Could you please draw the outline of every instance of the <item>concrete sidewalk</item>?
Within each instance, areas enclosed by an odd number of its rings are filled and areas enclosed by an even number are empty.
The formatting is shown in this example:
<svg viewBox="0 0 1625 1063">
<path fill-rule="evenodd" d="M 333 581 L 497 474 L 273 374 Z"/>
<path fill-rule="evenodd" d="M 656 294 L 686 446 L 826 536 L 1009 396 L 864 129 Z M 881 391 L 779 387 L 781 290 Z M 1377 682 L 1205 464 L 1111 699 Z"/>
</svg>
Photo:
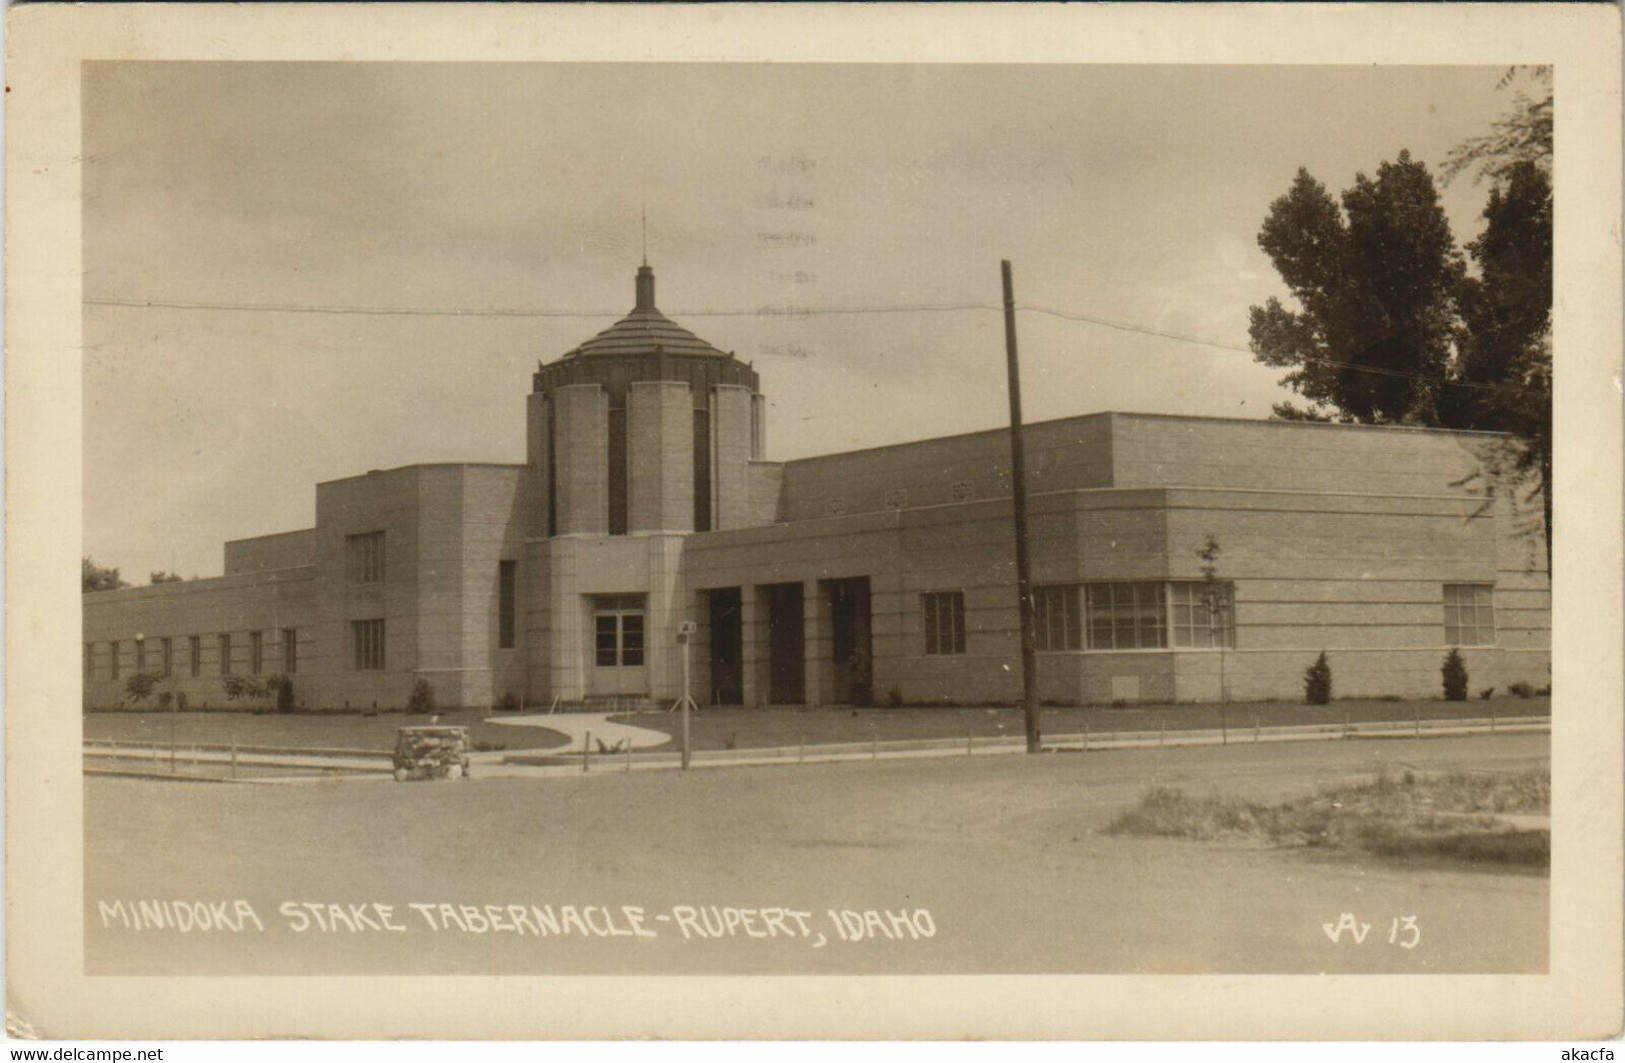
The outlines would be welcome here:
<svg viewBox="0 0 1625 1063">
<path fill-rule="evenodd" d="M 570 738 L 569 746 L 546 751 L 555 755 L 572 751 L 580 752 L 590 736 L 591 742 L 590 752 L 599 752 L 601 742 L 604 750 L 649 749 L 672 743 L 671 737 L 659 731 L 613 722 L 607 714 L 574 712 L 490 718 L 484 722 L 492 724 L 545 728 Z"/>
</svg>

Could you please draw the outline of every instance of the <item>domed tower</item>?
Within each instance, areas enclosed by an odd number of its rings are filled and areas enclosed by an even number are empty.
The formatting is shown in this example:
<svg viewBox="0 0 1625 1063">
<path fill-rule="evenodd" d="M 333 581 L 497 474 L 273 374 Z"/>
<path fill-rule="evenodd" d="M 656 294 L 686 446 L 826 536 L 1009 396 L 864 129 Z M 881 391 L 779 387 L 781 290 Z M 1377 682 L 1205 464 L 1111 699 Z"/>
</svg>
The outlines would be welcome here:
<svg viewBox="0 0 1625 1063">
<path fill-rule="evenodd" d="M 645 263 L 636 273 L 634 308 L 626 317 L 535 372 L 528 404 L 528 457 L 537 490 L 533 530 L 538 536 L 608 535 L 719 530 L 747 525 L 748 463 L 763 456 L 764 407 L 755 370 L 671 321 L 656 308 L 654 271 Z"/>
<path fill-rule="evenodd" d="M 637 270 L 634 309 L 620 321 L 535 372 L 527 410 L 529 569 L 528 673 L 533 695 L 577 699 L 673 698 L 682 688 L 677 628 L 695 612 L 683 592 L 684 549 L 690 534 L 772 522 L 762 486 L 763 408 L 755 370 L 668 319 L 656 308 L 653 272 L 646 264 Z M 752 510 L 752 483 L 759 501 Z"/>
</svg>

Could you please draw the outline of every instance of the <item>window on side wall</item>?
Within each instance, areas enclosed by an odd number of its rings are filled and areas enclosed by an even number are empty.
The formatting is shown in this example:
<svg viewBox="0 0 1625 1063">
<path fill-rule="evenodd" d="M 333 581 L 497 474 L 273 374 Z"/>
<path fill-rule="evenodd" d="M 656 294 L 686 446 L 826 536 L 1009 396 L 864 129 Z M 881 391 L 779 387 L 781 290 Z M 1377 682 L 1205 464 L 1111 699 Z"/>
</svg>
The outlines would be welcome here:
<svg viewBox="0 0 1625 1063">
<path fill-rule="evenodd" d="M 1445 643 L 1451 646 L 1494 646 L 1496 639 L 1493 600 L 1493 584 L 1443 584 Z"/>
<path fill-rule="evenodd" d="M 283 645 L 283 671 L 285 675 L 294 675 L 297 671 L 297 630 L 292 628 L 285 628 L 282 633 Z"/>
<path fill-rule="evenodd" d="M 347 566 L 348 578 L 351 583 L 363 583 L 382 582 L 385 578 L 385 534 L 382 530 L 347 536 Z"/>
<path fill-rule="evenodd" d="M 357 671 L 383 670 L 385 666 L 385 621 L 379 617 L 374 619 L 356 620 L 351 622 L 354 650 L 354 666 Z"/>
<path fill-rule="evenodd" d="M 191 678 L 198 678 L 201 673 L 201 637 L 193 634 L 189 639 L 189 672 Z"/>
<path fill-rule="evenodd" d="M 261 674 L 263 666 L 263 632 L 254 630 L 250 635 L 250 666 L 251 674 L 256 675 Z"/>
<path fill-rule="evenodd" d="M 232 637 L 229 633 L 219 635 L 218 639 L 219 653 L 219 674 L 224 675 L 231 674 L 232 664 Z"/>
<path fill-rule="evenodd" d="M 512 560 L 499 561 L 498 595 L 499 599 L 499 632 L 498 645 L 500 649 L 513 649 L 516 643 L 517 597 L 516 577 L 517 562 Z"/>
<path fill-rule="evenodd" d="M 1079 585 L 1057 585 L 1035 587 L 1033 600 L 1035 645 L 1040 651 L 1078 651 L 1082 646 L 1081 601 Z"/>
<path fill-rule="evenodd" d="M 964 597 L 961 591 L 929 592 L 922 594 L 925 640 L 925 654 L 930 655 L 943 655 L 964 654 L 966 650 L 964 614 Z"/>
</svg>

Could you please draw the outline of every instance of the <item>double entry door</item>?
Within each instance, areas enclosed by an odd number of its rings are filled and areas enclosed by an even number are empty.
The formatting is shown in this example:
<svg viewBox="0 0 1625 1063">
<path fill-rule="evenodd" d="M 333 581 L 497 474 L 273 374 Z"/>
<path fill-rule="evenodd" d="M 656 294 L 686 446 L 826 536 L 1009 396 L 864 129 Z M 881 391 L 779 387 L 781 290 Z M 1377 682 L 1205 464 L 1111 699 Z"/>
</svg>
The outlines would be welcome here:
<svg viewBox="0 0 1625 1063">
<path fill-rule="evenodd" d="M 598 595 L 592 597 L 593 666 L 590 673 L 590 694 L 595 695 L 647 695 L 649 690 L 645 664 L 646 596 L 641 594 Z"/>
</svg>

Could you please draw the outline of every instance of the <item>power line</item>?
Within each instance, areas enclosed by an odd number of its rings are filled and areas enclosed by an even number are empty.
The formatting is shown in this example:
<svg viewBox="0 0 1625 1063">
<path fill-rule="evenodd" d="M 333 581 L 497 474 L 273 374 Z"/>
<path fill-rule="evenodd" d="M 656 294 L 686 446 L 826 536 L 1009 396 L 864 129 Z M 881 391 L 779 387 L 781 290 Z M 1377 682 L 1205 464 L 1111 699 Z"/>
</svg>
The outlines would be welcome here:
<svg viewBox="0 0 1625 1063">
<path fill-rule="evenodd" d="M 85 298 L 83 305 L 137 308 L 238 312 L 304 313 L 368 316 L 483 317 L 582 319 L 618 318 L 623 311 L 577 311 L 507 308 L 477 309 L 455 308 L 402 308 L 325 305 L 206 302 Z M 832 316 L 1003 310 L 1000 305 L 985 303 L 950 303 L 798 308 L 762 307 L 754 309 L 707 309 L 672 311 L 675 318 L 720 317 L 803 318 Z M 1170 331 L 1032 304 L 1017 304 L 1017 309 L 1071 321 L 1221 350 L 1254 355 L 1250 348 Z M 1305 357 L 1304 364 L 1361 372 L 1396 379 L 1415 380 L 1474 390 L 1495 391 L 1494 385 L 1465 381 L 1443 380 L 1397 370 L 1330 359 Z"/>
</svg>

